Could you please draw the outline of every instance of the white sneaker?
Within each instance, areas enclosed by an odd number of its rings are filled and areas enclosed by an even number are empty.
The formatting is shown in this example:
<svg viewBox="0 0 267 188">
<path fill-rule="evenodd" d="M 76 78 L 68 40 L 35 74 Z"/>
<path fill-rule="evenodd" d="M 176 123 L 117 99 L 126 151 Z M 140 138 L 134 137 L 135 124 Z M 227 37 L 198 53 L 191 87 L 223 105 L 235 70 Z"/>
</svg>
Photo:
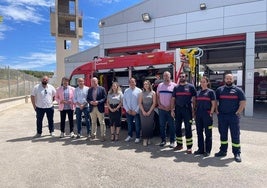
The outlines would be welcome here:
<svg viewBox="0 0 267 188">
<path fill-rule="evenodd" d="M 51 132 L 50 135 L 51 137 L 55 137 L 55 133 L 53 132 Z"/>
<path fill-rule="evenodd" d="M 79 134 L 77 134 L 76 139 L 82 138 L 81 137 L 81 135 Z"/>
<path fill-rule="evenodd" d="M 74 132 L 71 132 L 70 135 L 71 138 L 74 138 L 75 136 Z"/>
<path fill-rule="evenodd" d="M 171 142 L 169 147 L 172 148 L 174 148 L 174 142 Z"/>
<path fill-rule="evenodd" d="M 131 136 L 126 136 L 128 137 L 124 140 L 127 142 L 129 142 L 131 140 Z"/>
<path fill-rule="evenodd" d="M 148 146 L 148 139 L 143 139 L 143 146 Z"/>
<path fill-rule="evenodd" d="M 139 143 L 140 141 L 139 137 L 138 139 L 137 137 L 135 140 L 135 143 Z"/>
<path fill-rule="evenodd" d="M 60 138 L 64 138 L 65 134 L 62 132 L 61 131 Z"/>
</svg>

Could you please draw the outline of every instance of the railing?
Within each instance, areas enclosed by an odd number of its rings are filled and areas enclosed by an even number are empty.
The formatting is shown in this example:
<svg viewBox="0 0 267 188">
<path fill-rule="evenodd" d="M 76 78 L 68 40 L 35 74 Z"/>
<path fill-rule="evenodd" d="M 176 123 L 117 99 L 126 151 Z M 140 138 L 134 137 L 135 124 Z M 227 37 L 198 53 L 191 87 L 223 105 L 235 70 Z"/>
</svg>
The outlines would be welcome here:
<svg viewBox="0 0 267 188">
<path fill-rule="evenodd" d="M 75 15 L 75 9 L 69 9 L 69 7 L 65 6 L 60 6 L 58 10 L 58 14 L 59 14 L 63 15 L 61 14 L 70 15 Z M 55 13 L 56 11 L 56 7 L 50 7 L 50 13 Z M 77 15 L 78 16 L 83 16 L 83 15 L 82 11 L 79 11 Z"/>
<path fill-rule="evenodd" d="M 0 65 L 0 99 L 3 99 L 15 97 L 30 95 L 33 87 L 39 82 L 39 79 L 33 76 L 29 75 L 26 74 L 14 69 L 10 69 L 9 67 L 1 67 Z"/>
</svg>

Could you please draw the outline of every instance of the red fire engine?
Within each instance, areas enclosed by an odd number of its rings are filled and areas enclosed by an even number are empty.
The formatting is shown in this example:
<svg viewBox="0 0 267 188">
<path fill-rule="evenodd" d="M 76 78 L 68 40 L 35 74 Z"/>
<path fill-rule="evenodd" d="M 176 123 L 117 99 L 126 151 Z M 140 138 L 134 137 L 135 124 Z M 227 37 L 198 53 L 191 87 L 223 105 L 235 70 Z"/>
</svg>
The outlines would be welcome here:
<svg viewBox="0 0 267 188">
<path fill-rule="evenodd" d="M 197 66 L 197 62 L 202 55 L 202 50 L 199 48 L 191 48 L 189 49 L 178 49 L 174 51 L 160 51 L 158 52 L 141 54 L 125 56 L 115 57 L 95 58 L 91 61 L 83 65 L 78 67 L 72 72 L 71 77 L 71 85 L 76 86 L 77 84 L 77 78 L 81 77 L 85 79 L 85 85 L 90 86 L 90 79 L 94 76 L 99 77 L 99 84 L 103 86 L 108 90 L 110 87 L 113 81 L 118 81 L 121 86 L 128 85 L 128 79 L 131 77 L 135 77 L 137 81 L 137 86 L 141 87 L 142 82 L 146 79 L 150 79 L 151 80 L 156 79 L 155 75 L 163 73 L 165 71 L 169 71 L 172 73 L 174 82 L 177 82 L 181 71 L 191 72 L 192 77 L 195 77 L 196 70 Z"/>
<path fill-rule="evenodd" d="M 73 86 L 77 86 L 77 78 L 84 78 L 85 82 L 85 85 L 90 86 L 90 81 L 92 77 L 97 77 L 99 80 L 99 85 L 104 86 L 107 92 L 110 89 L 112 82 L 117 81 L 120 85 L 123 91 L 128 87 L 128 81 L 130 77 L 134 77 L 137 83 L 137 87 L 142 88 L 143 82 L 145 80 L 150 80 L 152 84 L 156 79 L 156 75 L 162 75 L 164 71 L 168 71 L 172 74 L 172 78 L 174 82 L 178 82 L 180 72 L 190 72 L 190 76 L 191 80 L 195 80 L 195 84 L 197 81 L 193 78 L 197 78 L 198 66 L 197 67 L 200 58 L 204 52 L 199 48 L 191 48 L 189 49 L 177 49 L 173 51 L 158 51 L 153 53 L 149 53 L 125 56 L 115 57 L 108 57 L 102 58 L 96 57 L 91 61 L 83 65 L 78 67 L 72 72 L 71 77 L 70 84 Z"/>
</svg>

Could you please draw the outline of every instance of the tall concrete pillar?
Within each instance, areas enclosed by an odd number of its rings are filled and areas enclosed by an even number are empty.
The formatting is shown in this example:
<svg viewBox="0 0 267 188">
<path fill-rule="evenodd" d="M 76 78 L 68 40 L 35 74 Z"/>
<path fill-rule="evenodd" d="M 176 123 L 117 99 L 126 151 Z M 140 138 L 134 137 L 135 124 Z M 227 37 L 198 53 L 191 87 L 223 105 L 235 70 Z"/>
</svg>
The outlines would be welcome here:
<svg viewBox="0 0 267 188">
<path fill-rule="evenodd" d="M 249 32 L 251 33 L 246 33 L 246 48 L 245 67 L 245 92 L 247 100 L 247 104 L 245 110 L 245 116 L 251 117 L 253 116 L 254 100 L 253 98 L 254 94 L 254 70 L 255 52 L 255 32 Z"/>
<path fill-rule="evenodd" d="M 167 42 L 161 42 L 160 45 L 160 50 L 165 51 L 167 50 Z"/>
</svg>

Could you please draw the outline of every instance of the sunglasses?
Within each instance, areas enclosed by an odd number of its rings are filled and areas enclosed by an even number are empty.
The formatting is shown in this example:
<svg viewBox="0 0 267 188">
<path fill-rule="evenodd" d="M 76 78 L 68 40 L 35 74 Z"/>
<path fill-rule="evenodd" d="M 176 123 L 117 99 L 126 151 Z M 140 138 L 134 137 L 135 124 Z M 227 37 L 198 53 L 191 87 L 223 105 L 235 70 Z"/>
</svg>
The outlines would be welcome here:
<svg viewBox="0 0 267 188">
<path fill-rule="evenodd" d="M 185 76 L 178 76 L 181 78 L 185 78 Z"/>
<path fill-rule="evenodd" d="M 47 90 L 45 89 L 44 93 L 47 94 Z"/>
</svg>

